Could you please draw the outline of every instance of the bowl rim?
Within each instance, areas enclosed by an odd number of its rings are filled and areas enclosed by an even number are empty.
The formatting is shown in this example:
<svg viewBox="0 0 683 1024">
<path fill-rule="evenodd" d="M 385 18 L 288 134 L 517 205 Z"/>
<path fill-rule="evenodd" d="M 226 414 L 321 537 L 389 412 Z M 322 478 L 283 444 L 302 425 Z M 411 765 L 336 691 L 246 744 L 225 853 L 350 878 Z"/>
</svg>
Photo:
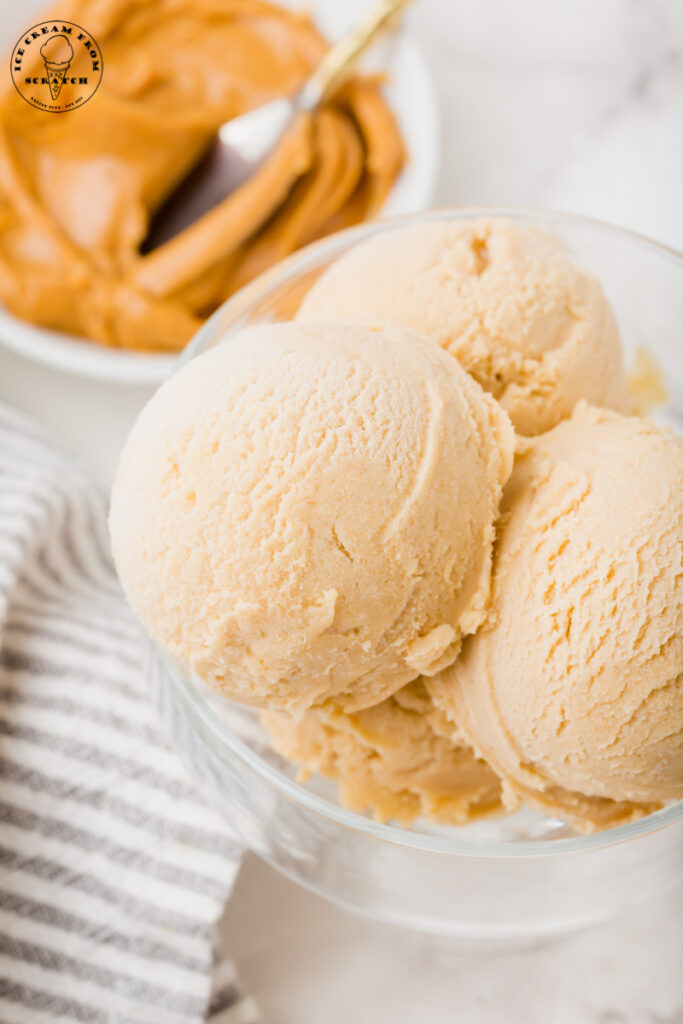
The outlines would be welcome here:
<svg viewBox="0 0 683 1024">
<path fill-rule="evenodd" d="M 240 317 L 230 327 L 231 332 L 240 326 L 240 321 L 249 311 L 250 307 L 274 292 L 291 278 L 314 269 L 317 263 L 359 242 L 378 234 L 414 224 L 437 221 L 464 221 L 493 218 L 502 218 L 525 222 L 531 222 L 551 228 L 558 225 L 572 226 L 606 235 L 651 252 L 683 268 L 683 250 L 630 229 L 591 217 L 552 209 L 518 206 L 463 205 L 452 207 L 446 206 L 387 217 L 382 217 L 346 228 L 302 247 L 251 281 L 224 302 L 205 322 L 179 355 L 174 372 L 199 353 L 212 339 L 226 315 L 238 308 Z"/>
<path fill-rule="evenodd" d="M 171 664 L 158 646 L 151 641 L 156 658 L 188 707 L 232 755 L 279 792 L 308 810 L 340 825 L 384 842 L 427 852 L 461 857 L 520 859 L 557 856 L 596 851 L 651 834 L 683 820 L 683 800 L 631 822 L 598 832 L 563 838 L 539 840 L 521 843 L 504 840 L 477 844 L 458 839 L 457 835 L 438 836 L 415 832 L 401 826 L 379 822 L 334 804 L 281 773 L 257 754 L 216 715 L 200 694 L 205 684 L 190 681 Z M 316 268 L 319 263 L 367 238 L 413 224 L 436 221 L 464 221 L 495 217 L 535 223 L 550 228 L 564 225 L 603 234 L 652 253 L 683 268 L 683 252 L 636 232 L 591 217 L 535 208 L 495 206 L 463 206 L 440 208 L 381 219 L 350 227 L 304 247 L 230 297 L 205 323 L 181 354 L 178 369 L 199 354 L 225 329 L 230 337 L 240 328 L 251 311 L 289 281 Z"/>
</svg>

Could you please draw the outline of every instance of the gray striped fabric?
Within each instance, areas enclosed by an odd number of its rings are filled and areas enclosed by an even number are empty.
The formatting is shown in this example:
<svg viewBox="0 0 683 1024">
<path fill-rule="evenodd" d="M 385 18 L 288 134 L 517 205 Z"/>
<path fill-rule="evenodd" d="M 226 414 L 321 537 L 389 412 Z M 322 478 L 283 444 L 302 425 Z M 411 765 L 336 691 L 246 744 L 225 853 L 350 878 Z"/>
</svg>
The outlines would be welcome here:
<svg viewBox="0 0 683 1024">
<path fill-rule="evenodd" d="M 133 1022 L 243 1024 L 257 1020 L 256 1008 L 240 993 L 231 963 L 216 950 L 214 928 L 233 885 L 241 850 L 227 823 L 202 801 L 166 740 L 145 689 L 143 639 L 116 583 L 108 547 L 105 498 L 72 460 L 53 449 L 39 429 L 9 407 L 0 404 L 0 1020 L 5 1024 L 36 1022 Z"/>
</svg>

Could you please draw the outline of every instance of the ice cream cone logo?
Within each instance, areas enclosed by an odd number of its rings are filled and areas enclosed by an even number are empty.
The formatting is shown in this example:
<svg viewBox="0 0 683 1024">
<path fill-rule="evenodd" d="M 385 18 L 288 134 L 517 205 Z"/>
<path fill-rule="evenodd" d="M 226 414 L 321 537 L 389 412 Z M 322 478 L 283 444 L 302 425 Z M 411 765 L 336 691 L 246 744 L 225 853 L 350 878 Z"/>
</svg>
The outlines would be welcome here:
<svg viewBox="0 0 683 1024">
<path fill-rule="evenodd" d="M 32 106 L 43 112 L 62 113 L 74 110 L 90 100 L 97 91 L 102 79 L 103 71 L 102 55 L 98 43 L 84 26 L 60 19 L 47 21 L 32 26 L 18 39 L 12 52 L 10 68 L 13 84 L 21 97 Z"/>
<path fill-rule="evenodd" d="M 62 88 L 66 74 L 70 67 L 74 56 L 71 44 L 65 35 L 57 35 L 48 39 L 43 45 L 40 51 L 45 65 L 50 93 L 53 100 L 57 100 Z"/>
</svg>

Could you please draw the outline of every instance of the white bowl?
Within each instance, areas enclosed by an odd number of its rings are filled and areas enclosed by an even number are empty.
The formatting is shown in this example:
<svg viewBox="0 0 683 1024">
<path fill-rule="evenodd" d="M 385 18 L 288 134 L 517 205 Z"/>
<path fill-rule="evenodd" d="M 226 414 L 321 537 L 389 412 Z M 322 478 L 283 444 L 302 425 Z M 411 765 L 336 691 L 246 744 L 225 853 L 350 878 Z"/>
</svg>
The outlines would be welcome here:
<svg viewBox="0 0 683 1024">
<path fill-rule="evenodd" d="M 396 116 L 409 153 L 409 160 L 382 213 L 391 216 L 419 211 L 428 207 L 433 197 L 438 163 L 438 132 L 435 96 L 426 63 L 419 45 L 402 29 L 389 39 L 378 42 L 376 53 L 368 56 L 367 65 L 385 67 L 389 77 L 383 92 Z M 165 379 L 171 371 L 177 357 L 173 355 L 140 353 L 104 347 L 74 336 L 31 325 L 14 317 L 0 306 L 0 343 L 35 361 L 84 377 L 130 384 L 156 384 Z M 317 0 L 313 7 L 316 22 L 329 38 L 339 37 L 369 5 L 369 0 L 347 0 L 343 5 L 334 0 Z M 46 4 L 30 0 L 18 6 L 11 0 L 0 0 L 0 42 L 10 51 L 19 34 L 39 17 Z M 301 6 L 294 0 L 283 0 L 283 6 Z"/>
</svg>

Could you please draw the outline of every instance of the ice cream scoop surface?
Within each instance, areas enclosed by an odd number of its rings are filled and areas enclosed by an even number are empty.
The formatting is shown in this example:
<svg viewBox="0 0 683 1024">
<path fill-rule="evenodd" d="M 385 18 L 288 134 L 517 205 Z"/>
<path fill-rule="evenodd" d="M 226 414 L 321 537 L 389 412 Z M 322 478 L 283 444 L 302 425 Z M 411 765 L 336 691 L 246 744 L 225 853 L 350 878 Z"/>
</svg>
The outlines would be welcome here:
<svg viewBox="0 0 683 1024">
<path fill-rule="evenodd" d="M 352 714 L 324 709 L 311 710 L 299 718 L 276 712 L 264 713 L 262 719 L 276 750 L 285 757 L 299 764 L 305 773 L 317 773 L 338 780 L 341 803 L 352 811 L 370 811 L 377 820 L 409 824 L 421 816 L 446 824 L 461 825 L 502 810 L 500 781 L 496 775 L 455 732 L 454 727 L 434 708 L 421 680 L 416 680 L 376 706 Z"/>
<path fill-rule="evenodd" d="M 539 434 L 569 416 L 577 400 L 584 398 L 595 404 L 625 411 L 630 410 L 616 323 L 598 280 L 590 273 L 574 265 L 556 241 L 523 224 L 504 219 L 461 221 L 441 220 L 403 227 L 379 234 L 349 251 L 327 270 L 308 292 L 297 315 L 299 319 L 320 319 L 371 324 L 383 320 L 400 322 L 433 337 L 506 408 L 516 429 L 527 435 Z"/>
<path fill-rule="evenodd" d="M 465 643 L 457 664 L 427 684 L 435 703 L 456 722 L 475 749 L 498 771 L 508 787 L 587 830 L 613 825 L 650 811 L 667 801 L 683 797 L 683 444 L 652 423 L 579 404 L 572 418 L 546 435 L 526 442 L 504 494 L 495 558 L 490 624 Z"/>
<path fill-rule="evenodd" d="M 226 696 L 262 707 L 302 710 L 331 699 L 350 710 L 377 703 L 421 673 L 430 674 L 454 661 L 462 636 L 475 630 L 485 618 L 489 596 L 492 541 L 500 494 L 511 469 L 514 440 L 509 420 L 499 406 L 436 344 L 399 325 L 381 330 L 318 324 L 276 324 L 249 328 L 188 363 L 156 393 L 133 429 L 122 456 L 113 493 L 110 524 L 116 565 L 129 601 L 154 638 L 195 675 Z"/>
</svg>

